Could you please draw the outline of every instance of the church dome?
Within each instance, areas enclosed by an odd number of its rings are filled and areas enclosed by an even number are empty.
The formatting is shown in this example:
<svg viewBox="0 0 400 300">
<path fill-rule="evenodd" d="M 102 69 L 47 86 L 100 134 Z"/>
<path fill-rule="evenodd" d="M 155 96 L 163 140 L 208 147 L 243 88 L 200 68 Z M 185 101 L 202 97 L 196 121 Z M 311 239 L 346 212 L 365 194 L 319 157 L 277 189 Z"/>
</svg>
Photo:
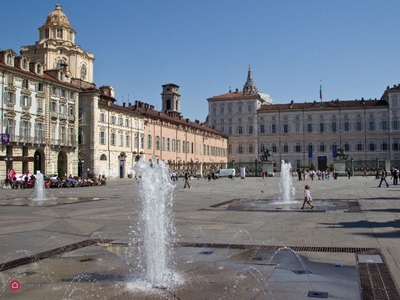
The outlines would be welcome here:
<svg viewBox="0 0 400 300">
<path fill-rule="evenodd" d="M 60 25 L 69 26 L 69 20 L 66 15 L 62 12 L 61 6 L 60 4 L 56 4 L 55 10 L 48 15 L 46 20 L 46 24 L 49 25 Z"/>
</svg>

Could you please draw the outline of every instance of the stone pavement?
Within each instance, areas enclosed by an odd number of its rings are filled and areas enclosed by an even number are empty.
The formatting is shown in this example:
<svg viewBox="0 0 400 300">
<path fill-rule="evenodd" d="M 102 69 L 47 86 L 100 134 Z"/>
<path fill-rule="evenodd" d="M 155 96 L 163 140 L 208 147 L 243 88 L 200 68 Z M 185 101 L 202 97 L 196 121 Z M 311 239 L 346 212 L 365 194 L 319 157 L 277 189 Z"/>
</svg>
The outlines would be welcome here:
<svg viewBox="0 0 400 300">
<path fill-rule="evenodd" d="M 174 195 L 174 209 L 178 243 L 184 245 L 196 244 L 208 248 L 218 245 L 236 245 L 245 249 L 253 245 L 259 245 L 272 250 L 282 246 L 290 247 L 313 260 L 331 264 L 339 263 L 350 266 L 358 265 L 353 255 L 360 249 L 375 249 L 372 254 L 380 253 L 397 290 L 400 280 L 400 256 L 399 221 L 400 205 L 399 196 L 400 186 L 378 187 L 378 181 L 371 177 L 340 177 L 336 180 L 293 181 L 299 203 L 273 207 L 270 203 L 280 198 L 279 178 L 220 179 L 209 182 L 203 179 L 190 181 L 192 189 L 183 189 L 183 180 L 178 180 Z M 117 243 L 129 243 L 137 218 L 137 198 L 134 179 L 109 179 L 106 186 L 77 188 L 46 189 L 46 198 L 51 199 L 39 203 L 31 200 L 33 190 L 0 190 L 0 264 L 91 239 L 112 240 Z M 313 212 L 308 208 L 300 210 L 304 184 L 310 184 L 315 206 Z M 9 295 L 7 278 L 0 273 L 0 296 Z M 363 299 L 396 299 L 389 293 L 386 298 L 366 298 L 364 291 Z M 270 299 L 291 299 L 287 297 Z M 336 209 L 326 209 L 334 205 Z"/>
</svg>

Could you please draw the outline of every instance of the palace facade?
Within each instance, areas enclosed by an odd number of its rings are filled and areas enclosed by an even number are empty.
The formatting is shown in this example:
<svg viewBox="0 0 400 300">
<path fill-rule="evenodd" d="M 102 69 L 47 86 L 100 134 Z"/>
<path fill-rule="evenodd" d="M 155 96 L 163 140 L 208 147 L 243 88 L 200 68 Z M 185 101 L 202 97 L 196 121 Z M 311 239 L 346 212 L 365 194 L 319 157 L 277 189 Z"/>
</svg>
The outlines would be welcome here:
<svg viewBox="0 0 400 300">
<path fill-rule="evenodd" d="M 281 161 L 289 162 L 294 166 L 312 166 L 323 170 L 335 160 L 338 148 L 342 148 L 352 160 L 365 161 L 385 161 L 387 166 L 394 166 L 400 158 L 400 141 L 399 112 L 400 86 L 394 86 L 386 89 L 380 99 L 340 100 L 301 103 L 275 104 L 270 101 L 265 101 L 254 83 L 249 69 L 247 80 L 242 91 L 231 92 L 207 99 L 209 104 L 209 110 L 208 123 L 229 136 L 228 149 L 228 161 L 247 162 L 259 159 L 262 149 L 266 148 L 271 151 L 276 170 L 280 170 Z"/>
</svg>

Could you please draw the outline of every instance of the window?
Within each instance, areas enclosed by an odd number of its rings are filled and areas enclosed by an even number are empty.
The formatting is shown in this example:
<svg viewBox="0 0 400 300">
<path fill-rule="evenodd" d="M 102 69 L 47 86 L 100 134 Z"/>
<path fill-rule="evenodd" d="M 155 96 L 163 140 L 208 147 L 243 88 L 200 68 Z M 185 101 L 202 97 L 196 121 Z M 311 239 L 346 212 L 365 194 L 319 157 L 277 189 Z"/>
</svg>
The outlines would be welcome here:
<svg viewBox="0 0 400 300">
<path fill-rule="evenodd" d="M 119 117 L 119 126 L 123 126 L 123 118 L 121 117 Z"/>
<path fill-rule="evenodd" d="M 80 76 L 81 74 L 81 79 L 84 80 L 86 79 L 87 73 L 87 69 L 85 64 L 84 63 L 81 67 L 81 72 Z"/>
<path fill-rule="evenodd" d="M 228 153 L 231 154 L 232 154 L 232 146 L 230 143 L 228 146 Z"/>
<path fill-rule="evenodd" d="M 321 152 L 325 152 L 325 147 L 324 143 L 321 143 L 319 149 L 320 147 L 319 151 Z"/>
<path fill-rule="evenodd" d="M 26 95 L 22 95 L 21 97 L 21 101 L 20 105 L 23 107 L 30 107 L 31 105 L 31 99 L 30 97 Z"/>
<path fill-rule="evenodd" d="M 156 150 L 160 150 L 160 137 L 158 136 L 156 136 Z"/>
<path fill-rule="evenodd" d="M 350 151 L 351 150 L 350 145 L 348 142 L 345 142 L 344 149 L 346 151 Z"/>
<path fill-rule="evenodd" d="M 295 131 L 298 132 L 300 131 L 300 124 L 295 124 Z"/>
<path fill-rule="evenodd" d="M 283 129 L 284 133 L 288 133 L 289 129 L 289 125 L 288 124 L 284 124 L 283 127 Z"/>
<path fill-rule="evenodd" d="M 350 126 L 349 122 L 344 122 L 344 131 L 348 132 L 349 130 L 350 132 Z"/>
<path fill-rule="evenodd" d="M 232 133 L 232 128 L 230 125 L 228 128 L 228 134 L 231 135 Z"/>
<path fill-rule="evenodd" d="M 265 126 L 266 125 L 262 124 L 260 126 L 260 133 L 265 133 Z"/>
<path fill-rule="evenodd" d="M 248 127 L 248 133 L 251 134 L 253 133 L 253 126 L 251 125 L 249 126 Z"/>
<path fill-rule="evenodd" d="M 100 131 L 100 144 L 105 145 L 106 142 L 105 137 L 105 132 L 104 131 Z"/>
<path fill-rule="evenodd" d="M 29 87 L 29 80 L 26 78 L 24 78 L 23 81 L 23 88 L 28 89 Z"/>
<path fill-rule="evenodd" d="M 277 146 L 274 142 L 272 145 L 272 152 L 275 153 L 277 152 Z"/>
<path fill-rule="evenodd" d="M 313 124 L 309 123 L 307 125 L 307 130 L 308 132 L 312 132 L 312 125 Z"/>
<path fill-rule="evenodd" d="M 6 102 L 7 104 L 11 104 L 15 105 L 16 104 L 15 101 L 15 94 L 11 92 L 6 92 L 5 97 L 6 95 Z"/>
<path fill-rule="evenodd" d="M 253 153 L 253 145 L 251 142 L 249 145 L 249 150 L 248 148 L 249 153 Z"/>
<path fill-rule="evenodd" d="M 180 153 L 181 151 L 181 141 L 179 140 L 177 140 L 177 152 Z"/>
<path fill-rule="evenodd" d="M 387 141 L 383 141 L 381 146 L 381 150 L 386 151 L 388 150 L 388 145 Z"/>
<path fill-rule="evenodd" d="M 395 120 L 393 121 L 392 122 L 392 129 L 394 130 L 398 130 L 399 128 L 399 121 Z"/>
<path fill-rule="evenodd" d="M 44 128 L 42 123 L 36 123 L 35 133 L 35 137 L 38 142 L 43 142 L 44 140 L 44 131 L 43 127 Z"/>
<path fill-rule="evenodd" d="M 125 125 L 126 127 L 130 127 L 130 120 L 129 119 L 125 119 Z"/>
<path fill-rule="evenodd" d="M 375 148 L 375 144 L 372 140 L 369 144 L 369 151 L 375 151 L 376 149 Z"/>
<path fill-rule="evenodd" d="M 239 144 L 238 149 L 238 153 L 243 153 L 243 149 L 242 144 Z"/>
<path fill-rule="evenodd" d="M 300 142 L 296 142 L 295 148 L 295 152 L 301 152 L 301 147 Z"/>
<path fill-rule="evenodd" d="M 63 30 L 61 28 L 57 28 L 56 31 L 56 38 L 58 39 L 62 39 L 63 35 Z"/>
<path fill-rule="evenodd" d="M 22 62 L 22 69 L 26 70 L 27 68 L 27 63 L 26 59 L 23 59 Z"/>
<path fill-rule="evenodd" d="M 287 143 L 285 142 L 283 146 L 283 151 L 284 153 L 288 153 L 289 152 L 289 148 Z"/>
<path fill-rule="evenodd" d="M 375 122 L 374 121 L 370 121 L 369 124 L 369 129 L 370 131 L 374 131 L 375 129 Z"/>
<path fill-rule="evenodd" d="M 357 151 L 362 151 L 363 149 L 363 145 L 361 141 L 358 141 L 357 144 Z"/>
<path fill-rule="evenodd" d="M 147 149 L 152 149 L 152 137 L 149 133 L 148 137 L 147 141 L 148 141 L 147 145 Z"/>
<path fill-rule="evenodd" d="M 119 137 L 119 146 L 122 147 L 123 147 L 124 143 L 122 142 L 124 142 L 124 138 L 123 134 L 120 134 Z"/>
<path fill-rule="evenodd" d="M 337 132 L 337 123 L 336 122 L 332 122 L 331 126 L 332 124 L 332 132 Z"/>
<path fill-rule="evenodd" d="M 238 106 L 238 113 L 241 113 L 242 111 L 242 106 Z"/>
<path fill-rule="evenodd" d="M 105 114 L 104 113 L 100 113 L 100 122 L 106 122 Z"/>
<path fill-rule="evenodd" d="M 398 141 L 394 141 L 392 145 L 392 149 L 395 151 L 398 151 L 400 148 L 399 146 L 399 142 Z"/>
<path fill-rule="evenodd" d="M 37 74 L 41 74 L 42 73 L 42 69 L 40 64 L 39 63 L 36 67 L 36 72 Z"/>
<path fill-rule="evenodd" d="M 222 105 L 220 108 L 220 114 L 224 114 L 224 108 Z"/>
<path fill-rule="evenodd" d="M 100 157 L 100 160 L 103 161 L 107 161 L 107 156 L 104 154 L 103 153 Z"/>
<path fill-rule="evenodd" d="M 116 145 L 116 134 L 115 133 L 111 133 L 111 145 L 114 146 Z"/>
<path fill-rule="evenodd" d="M 23 139 L 27 139 L 30 135 L 29 133 L 29 129 L 30 125 L 28 121 L 21 121 L 21 127 L 20 132 L 21 136 Z"/>
<path fill-rule="evenodd" d="M 232 113 L 232 106 L 228 106 L 228 113 Z"/>
<path fill-rule="evenodd" d="M 170 151 L 170 138 L 167 138 L 167 151 Z"/>
<path fill-rule="evenodd" d="M 319 128 L 320 126 L 320 132 L 324 132 L 325 131 L 324 128 L 324 123 L 320 123 L 319 126 L 320 124 Z"/>
<path fill-rule="evenodd" d="M 111 117 L 111 124 L 115 124 L 116 122 L 116 118 L 113 114 Z"/>
<path fill-rule="evenodd" d="M 276 124 L 272 124 L 271 127 L 271 131 L 272 133 L 276 133 Z"/>
<path fill-rule="evenodd" d="M 172 152 L 176 152 L 176 140 L 174 139 L 172 139 L 171 146 Z"/>
<path fill-rule="evenodd" d="M 238 126 L 238 134 L 242 134 L 243 132 L 243 127 L 242 126 Z"/>
<path fill-rule="evenodd" d="M 144 149 L 144 138 L 142 135 L 140 138 L 140 143 L 141 149 Z"/>
<path fill-rule="evenodd" d="M 252 106 L 250 105 L 248 105 L 248 111 L 249 113 L 252 112 Z"/>
<path fill-rule="evenodd" d="M 382 121 L 381 124 L 381 129 L 383 130 L 387 130 L 388 129 L 387 126 L 387 121 Z"/>
<path fill-rule="evenodd" d="M 162 137 L 162 151 L 165 151 L 166 149 L 165 137 Z"/>
</svg>

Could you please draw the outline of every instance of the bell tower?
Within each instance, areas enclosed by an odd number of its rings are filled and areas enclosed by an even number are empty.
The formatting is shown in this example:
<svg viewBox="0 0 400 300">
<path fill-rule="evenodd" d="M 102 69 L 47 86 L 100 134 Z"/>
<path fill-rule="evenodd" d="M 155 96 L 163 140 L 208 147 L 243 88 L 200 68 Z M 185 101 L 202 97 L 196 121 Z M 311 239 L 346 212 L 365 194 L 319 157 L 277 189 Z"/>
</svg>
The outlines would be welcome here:
<svg viewBox="0 0 400 300">
<path fill-rule="evenodd" d="M 162 98 L 162 110 L 168 113 L 173 115 L 178 116 L 181 114 L 180 109 L 180 101 L 179 86 L 172 83 L 168 83 L 170 84 L 161 85 L 163 90 L 161 94 Z"/>
</svg>

